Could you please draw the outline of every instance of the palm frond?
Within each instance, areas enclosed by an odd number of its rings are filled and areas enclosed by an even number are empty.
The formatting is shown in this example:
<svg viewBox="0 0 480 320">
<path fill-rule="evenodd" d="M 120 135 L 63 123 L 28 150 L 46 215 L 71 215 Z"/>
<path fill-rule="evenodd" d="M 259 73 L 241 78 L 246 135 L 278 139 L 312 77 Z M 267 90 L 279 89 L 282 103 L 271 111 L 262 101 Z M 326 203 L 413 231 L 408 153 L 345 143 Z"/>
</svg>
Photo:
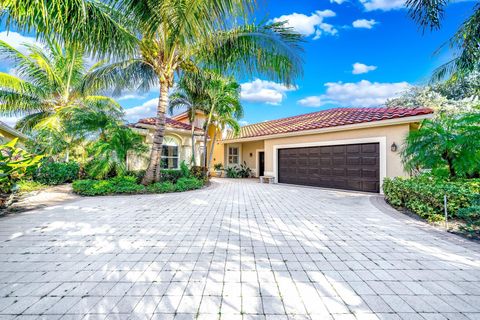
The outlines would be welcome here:
<svg viewBox="0 0 480 320">
<path fill-rule="evenodd" d="M 421 27 L 424 30 L 428 28 L 432 29 L 436 29 L 440 28 L 441 22 L 444 15 L 444 8 L 448 5 L 449 0 L 407 0 L 406 5 L 409 10 L 410 15 Z"/>
</svg>

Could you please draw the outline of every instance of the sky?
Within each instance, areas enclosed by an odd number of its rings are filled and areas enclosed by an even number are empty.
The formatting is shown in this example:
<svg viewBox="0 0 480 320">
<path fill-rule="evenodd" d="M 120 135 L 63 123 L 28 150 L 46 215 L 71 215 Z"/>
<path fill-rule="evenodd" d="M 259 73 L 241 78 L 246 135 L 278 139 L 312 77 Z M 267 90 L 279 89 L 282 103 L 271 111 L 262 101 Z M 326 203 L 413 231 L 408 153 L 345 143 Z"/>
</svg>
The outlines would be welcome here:
<svg viewBox="0 0 480 320">
<path fill-rule="evenodd" d="M 285 21 L 305 37 L 303 58 L 304 62 L 304 74 L 297 79 L 294 86 L 289 87 L 255 76 L 238 80 L 242 89 L 241 95 L 245 113 L 240 123 L 244 125 L 337 107 L 359 107 L 380 106 L 389 98 L 395 97 L 412 85 L 421 85 L 427 83 L 433 70 L 450 58 L 452 53 L 447 48 L 434 55 L 434 52 L 451 37 L 461 24 L 465 20 L 473 13 L 473 7 L 477 1 L 460 0 L 454 1 L 447 8 L 441 30 L 422 32 L 408 16 L 404 6 L 405 0 L 258 0 L 258 7 L 254 19 L 258 21 Z M 152 89 L 149 93 L 141 95 L 134 92 L 129 92 L 116 98 L 126 111 L 126 118 L 130 123 L 144 117 L 154 116 L 158 97 L 158 89 Z M 10 31 L 9 33 L 0 29 L 0 39 L 18 48 L 22 42 L 34 42 L 35 38 Z M 0 59 L 0 71 L 12 73 L 12 65 Z M 0 117 L 0 120 L 13 125 L 17 119 Z"/>
</svg>

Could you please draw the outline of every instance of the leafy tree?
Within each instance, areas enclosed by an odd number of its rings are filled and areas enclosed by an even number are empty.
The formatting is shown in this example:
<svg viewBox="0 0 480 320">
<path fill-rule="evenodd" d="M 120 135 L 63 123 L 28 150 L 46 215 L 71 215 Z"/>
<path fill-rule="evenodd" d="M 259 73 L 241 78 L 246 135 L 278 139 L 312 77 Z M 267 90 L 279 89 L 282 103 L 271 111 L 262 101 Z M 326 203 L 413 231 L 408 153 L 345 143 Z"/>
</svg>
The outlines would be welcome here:
<svg viewBox="0 0 480 320">
<path fill-rule="evenodd" d="M 91 75 L 92 83 L 102 82 L 101 87 L 106 83 L 115 88 L 132 88 L 146 90 L 153 86 L 159 87 L 160 93 L 157 109 L 155 129 L 149 165 L 142 183 L 147 184 L 160 180 L 161 170 L 160 163 L 165 126 L 165 115 L 168 105 L 168 93 L 174 82 L 176 73 L 184 71 L 193 71 L 202 66 L 210 66 L 223 70 L 229 70 L 247 74 L 259 73 L 274 80 L 290 84 L 301 72 L 300 46 L 301 36 L 281 23 L 256 25 L 248 24 L 237 26 L 235 15 L 239 12 L 247 12 L 251 7 L 251 1 L 229 0 L 169 0 L 157 1 L 117 0 L 114 7 L 121 8 L 124 14 L 136 22 L 137 33 L 140 37 L 136 54 L 132 57 L 98 69 Z"/>
<path fill-rule="evenodd" d="M 105 130 L 105 138 L 98 140 L 91 145 L 89 152 L 91 160 L 87 167 L 87 171 L 90 176 L 99 179 L 114 175 L 123 176 L 127 171 L 127 158 L 128 154 L 142 154 L 148 150 L 143 141 L 143 137 L 127 127 L 115 124 L 109 124 Z"/>
<path fill-rule="evenodd" d="M 24 117 L 15 125 L 20 131 L 31 134 L 36 141 L 52 154 L 66 151 L 67 162 L 69 147 L 77 144 L 88 130 L 100 130 L 106 123 L 108 117 L 119 121 L 123 115 L 121 107 L 113 98 L 99 95 L 99 90 L 87 84 L 86 80 L 92 69 L 87 69 L 84 54 L 84 50 L 75 45 L 68 45 L 62 46 L 59 42 L 49 41 L 43 46 L 24 44 L 28 54 L 23 53 L 4 42 L 0 40 L 0 56 L 13 62 L 15 66 L 15 75 L 0 72 L 0 114 L 10 116 L 16 114 Z"/>
<path fill-rule="evenodd" d="M 461 76 L 476 70 L 480 67 L 480 52 L 479 47 L 480 25 L 480 3 L 477 3 L 474 8 L 474 12 L 460 27 L 449 41 L 449 46 L 456 50 L 454 58 L 452 60 L 441 66 L 434 72 L 433 79 L 438 80 L 450 75 Z M 439 29 L 444 15 L 445 7 L 454 0 L 407 0 L 406 4 L 409 9 L 410 16 L 420 25 L 423 30 L 430 28 L 432 30 Z"/>
<path fill-rule="evenodd" d="M 404 147 L 402 151 L 402 155 L 405 166 L 408 170 L 413 171 L 420 169 L 438 169 L 447 168 L 449 175 L 453 178 L 461 176 L 472 176 L 480 174 L 480 113 L 471 113 L 449 114 L 443 113 L 435 118 L 424 121 L 419 129 L 410 132 L 406 138 Z"/>
</svg>

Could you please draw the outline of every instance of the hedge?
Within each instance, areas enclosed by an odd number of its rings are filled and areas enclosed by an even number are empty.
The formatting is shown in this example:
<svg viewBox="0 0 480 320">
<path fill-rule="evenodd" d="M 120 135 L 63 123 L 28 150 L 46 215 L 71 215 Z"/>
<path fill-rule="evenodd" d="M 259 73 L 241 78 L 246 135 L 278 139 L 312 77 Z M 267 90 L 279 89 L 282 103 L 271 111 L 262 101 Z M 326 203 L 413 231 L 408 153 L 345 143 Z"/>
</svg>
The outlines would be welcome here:
<svg viewBox="0 0 480 320">
<path fill-rule="evenodd" d="M 55 162 L 47 161 L 42 163 L 34 175 L 34 181 L 47 185 L 57 185 L 73 181 L 78 178 L 80 167 L 78 163 L 72 161 L 64 163 L 65 162 Z"/>
<path fill-rule="evenodd" d="M 383 185 L 383 190 L 387 201 L 393 206 L 406 208 L 421 217 L 430 221 L 439 221 L 444 219 L 444 195 L 447 195 L 447 209 L 450 218 L 459 218 L 458 213 L 459 209 L 463 208 L 467 208 L 472 205 L 475 198 L 480 192 L 480 179 L 475 179 L 448 181 L 430 176 L 421 176 L 407 179 L 403 178 L 385 178 Z"/>
<path fill-rule="evenodd" d="M 180 178 L 175 184 L 169 181 L 160 182 L 152 184 L 146 187 L 137 182 L 137 177 L 131 176 L 125 176 L 123 177 L 118 177 L 106 180 L 78 180 L 73 182 L 73 191 L 78 194 L 86 196 L 108 195 L 121 194 L 161 193 L 172 192 L 180 192 L 189 190 L 200 189 L 203 185 L 203 181 L 195 178 Z"/>
</svg>

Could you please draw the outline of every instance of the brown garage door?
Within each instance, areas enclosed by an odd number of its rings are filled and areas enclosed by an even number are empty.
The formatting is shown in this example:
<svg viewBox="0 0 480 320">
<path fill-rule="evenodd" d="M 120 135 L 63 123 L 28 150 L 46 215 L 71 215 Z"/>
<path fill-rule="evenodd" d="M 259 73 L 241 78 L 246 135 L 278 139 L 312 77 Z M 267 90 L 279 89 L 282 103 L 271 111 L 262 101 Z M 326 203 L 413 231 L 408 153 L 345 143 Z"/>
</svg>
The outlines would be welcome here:
<svg viewBox="0 0 480 320">
<path fill-rule="evenodd" d="M 369 143 L 367 144 L 359 144 L 313 147 L 282 149 L 278 149 L 278 182 L 283 183 L 343 189 L 371 192 L 379 192 L 379 143 Z"/>
</svg>

